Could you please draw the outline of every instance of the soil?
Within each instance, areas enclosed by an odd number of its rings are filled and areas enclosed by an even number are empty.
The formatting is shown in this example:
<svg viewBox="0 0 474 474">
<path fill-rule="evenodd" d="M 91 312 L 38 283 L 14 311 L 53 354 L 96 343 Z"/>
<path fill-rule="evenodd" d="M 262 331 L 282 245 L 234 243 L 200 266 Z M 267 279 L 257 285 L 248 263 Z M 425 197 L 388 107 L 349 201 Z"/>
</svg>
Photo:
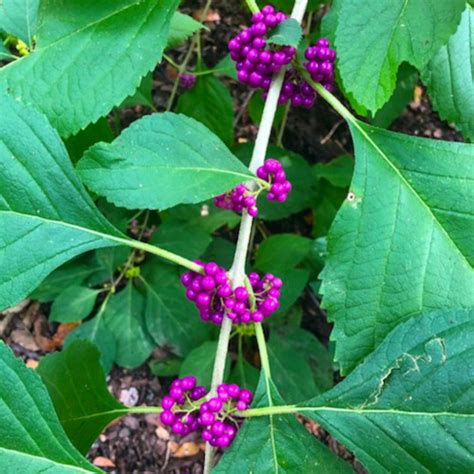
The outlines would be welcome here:
<svg viewBox="0 0 474 474">
<path fill-rule="evenodd" d="M 202 473 L 203 446 L 194 434 L 180 440 L 174 439 L 160 424 L 156 415 L 134 416 L 130 415 L 111 424 L 94 444 L 89 454 L 89 459 L 108 473 Z M 348 128 L 336 113 L 320 100 L 312 110 L 291 109 L 283 141 L 286 148 L 299 153 L 311 162 L 328 161 L 343 153 L 352 153 L 352 146 Z M 27 301 L 0 317 L 0 337 L 8 343 L 18 355 L 22 356 L 30 367 L 35 367 L 39 358 L 45 353 L 55 349 L 61 345 L 65 334 L 57 334 L 57 326 L 47 322 L 48 307 Z M 207 65 L 213 67 L 226 53 L 226 42 L 247 20 L 247 15 L 239 2 L 215 0 L 207 24 L 210 31 L 203 34 L 203 57 Z M 114 368 L 108 378 L 108 384 L 113 394 L 124 403 L 130 405 L 158 405 L 163 393 L 163 388 L 158 379 L 150 373 L 149 366 L 145 365 L 133 371 Z M 390 128 L 407 134 L 462 142 L 461 136 L 433 112 L 421 86 L 417 90 L 416 97 Z M 322 342 L 327 344 L 331 328 L 317 299 L 309 292 L 302 297 L 305 313 L 304 324 L 306 329 L 311 330 Z M 236 140 L 253 140 L 257 129 L 243 109 L 248 97 L 248 89 L 231 81 L 235 102 L 236 116 L 240 117 L 236 125 Z M 157 110 L 164 110 L 177 72 L 168 66 L 161 65 L 154 73 L 154 101 Z M 349 461 L 357 472 L 365 472 L 350 452 L 339 444 L 315 423 L 301 418 L 307 429 L 343 458 Z M 135 107 L 121 112 L 119 118 L 122 126 L 126 126 L 141 116 L 152 112 L 144 107 Z M 199 16 L 199 1 L 186 1 L 183 8 L 185 12 Z M 186 51 L 184 47 L 172 54 L 178 63 Z M 284 224 L 288 233 L 295 230 L 295 223 L 291 219 Z M 60 331 L 67 332 L 72 327 L 62 327 Z"/>
</svg>

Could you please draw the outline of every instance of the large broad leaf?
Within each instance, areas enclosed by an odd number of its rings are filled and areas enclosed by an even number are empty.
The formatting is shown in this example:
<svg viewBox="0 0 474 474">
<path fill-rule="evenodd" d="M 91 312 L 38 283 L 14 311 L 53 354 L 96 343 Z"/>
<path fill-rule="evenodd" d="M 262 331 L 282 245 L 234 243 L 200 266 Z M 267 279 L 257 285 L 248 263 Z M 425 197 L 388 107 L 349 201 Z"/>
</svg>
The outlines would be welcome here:
<svg viewBox="0 0 474 474">
<path fill-rule="evenodd" d="M 352 472 L 351 468 L 308 432 L 296 419 L 293 415 L 273 415 L 246 419 L 231 447 L 227 449 L 217 466 L 212 472 L 216 474 L 234 474 L 249 473 L 267 474 L 314 473 L 339 473 Z M 265 391 L 265 385 L 262 377 L 256 392 L 253 407 L 264 407 L 269 405 L 269 398 Z M 270 382 L 272 401 L 281 405 L 282 400 L 273 384 Z"/>
<path fill-rule="evenodd" d="M 345 380 L 327 393 L 306 403 L 306 407 L 315 407 L 308 413 L 312 417 L 355 454 L 370 472 L 469 473 L 474 471 L 474 446 L 472 442 L 474 427 L 474 310 L 453 310 L 444 312 L 440 311 L 416 317 L 402 324 L 393 331 L 373 354 Z"/>
<path fill-rule="evenodd" d="M 351 125 L 356 154 L 356 166 L 351 189 L 334 222 L 328 238 L 328 261 L 321 277 L 323 281 L 321 291 L 324 296 L 323 303 L 335 325 L 333 337 L 337 342 L 336 358 L 345 374 L 353 368 L 381 342 L 391 329 L 414 314 L 436 309 L 474 306 L 474 216 L 472 212 L 474 199 L 474 147 L 464 144 L 416 138 L 380 130 L 354 120 Z"/>
<path fill-rule="evenodd" d="M 199 77 L 194 87 L 180 96 L 177 106 L 177 111 L 195 119 L 202 123 L 206 126 L 224 141 L 229 147 L 233 141 L 233 130 L 234 108 L 231 94 L 224 84 L 213 75 L 209 74 Z"/>
<path fill-rule="evenodd" d="M 0 309 L 16 304 L 32 290 L 55 268 L 79 254 L 91 249 L 127 243 L 126 239 L 106 221 L 96 208 L 75 174 L 64 147 L 57 134 L 42 115 L 22 105 L 8 96 L 0 95 L 0 265 L 2 269 L 0 276 Z"/>
<path fill-rule="evenodd" d="M 358 0 L 346 0 L 339 5 L 337 18 L 338 24 L 336 32 L 336 48 L 338 55 L 338 65 L 345 89 L 354 96 L 357 101 L 375 113 L 391 96 L 395 88 L 398 66 L 405 61 L 420 69 L 424 67 L 439 48 L 446 43 L 450 35 L 455 32 L 465 5 L 465 0 L 374 0 L 362 2 Z"/>
<path fill-rule="evenodd" d="M 17 37 L 31 47 L 32 45 L 32 39 L 36 32 L 39 2 L 39 0 L 3 0 L 0 4 L 0 30 Z"/>
<path fill-rule="evenodd" d="M 90 149 L 80 161 L 77 168 L 85 183 L 94 191 L 119 206 L 133 209 L 150 208 L 164 209 L 182 203 L 197 203 L 224 192 L 241 182 L 251 179 L 252 175 L 229 151 L 223 143 L 205 127 L 193 119 L 172 113 L 163 113 L 145 117 L 135 122 L 127 129 L 111 144 L 100 143 Z"/>
<path fill-rule="evenodd" d="M 198 313 L 191 302 L 185 298 L 184 289 L 179 279 L 179 274 L 176 268 L 153 261 L 144 267 L 140 278 L 145 288 L 145 320 L 148 331 L 158 345 L 169 347 L 176 355 L 184 356 L 208 338 L 210 333 L 210 327 L 201 321 Z"/>
<path fill-rule="evenodd" d="M 422 73 L 422 78 L 427 87 L 435 108 L 443 119 L 454 122 L 467 138 L 474 142 L 474 83 L 473 79 L 474 57 L 474 11 L 472 6 L 466 5 L 459 27 L 455 34 L 449 39 L 448 43 L 439 50 Z"/>
<path fill-rule="evenodd" d="M 168 36 L 169 23 L 179 0 L 120 0 L 112 2 L 98 2 L 91 0 L 46 0 L 41 2 L 40 12 L 41 22 L 37 35 L 37 48 L 28 56 L 0 69 L 0 89 L 6 89 L 25 102 L 33 105 L 45 113 L 61 135 L 67 136 L 78 131 L 107 113 L 135 91 L 141 80 L 160 61 Z"/>
<path fill-rule="evenodd" d="M 154 347 L 153 342 L 147 332 L 145 327 L 144 314 L 145 303 L 144 298 L 130 281 L 120 293 L 112 296 L 104 312 L 104 321 L 107 327 L 113 334 L 117 344 L 116 359 L 116 363 L 122 367 L 129 368 L 135 368 L 142 364 L 150 355 Z"/>
<path fill-rule="evenodd" d="M 202 255 L 211 242 L 210 232 L 197 222 L 189 221 L 184 221 L 173 218 L 169 218 L 162 222 L 152 237 L 151 242 L 159 247 L 190 259 L 196 259 Z"/>
<path fill-rule="evenodd" d="M 59 353 L 48 355 L 42 359 L 37 370 L 47 388 L 54 405 L 60 421 L 73 444 L 85 455 L 105 426 L 115 419 L 127 413 L 128 409 L 115 400 L 109 392 L 106 385 L 104 372 L 100 364 L 100 353 L 91 342 L 76 340 L 66 349 Z"/>
<path fill-rule="evenodd" d="M 25 367 L 20 359 L 15 358 L 10 349 L 0 342 L 0 464 L 3 472 L 7 472 L 27 474 L 35 474 L 39 472 L 64 473 L 77 473 L 102 472 L 87 462 L 71 443 L 65 433 L 55 413 L 54 407 L 46 389 L 38 375 L 32 370 Z"/>
</svg>

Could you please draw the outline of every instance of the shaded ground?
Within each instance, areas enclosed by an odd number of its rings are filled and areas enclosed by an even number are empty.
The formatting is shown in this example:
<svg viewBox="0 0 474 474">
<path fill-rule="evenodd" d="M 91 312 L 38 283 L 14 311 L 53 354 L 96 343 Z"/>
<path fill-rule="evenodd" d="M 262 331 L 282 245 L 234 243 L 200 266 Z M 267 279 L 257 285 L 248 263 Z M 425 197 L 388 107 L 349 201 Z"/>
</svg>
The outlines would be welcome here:
<svg viewBox="0 0 474 474">
<path fill-rule="evenodd" d="M 143 416 L 128 416 L 112 424 L 94 445 L 88 457 L 107 472 L 122 473 L 202 473 L 203 446 L 194 433 L 177 443 L 160 424 L 155 415 Z M 352 147 L 347 127 L 336 114 L 321 101 L 310 111 L 299 109 L 290 112 L 283 143 L 286 147 L 303 155 L 311 162 L 328 161 L 343 153 L 351 153 Z M 57 334 L 57 326 L 47 323 L 48 306 L 35 303 L 26 303 L 0 318 L 0 336 L 34 368 L 42 354 L 60 346 L 65 334 Z M 209 66 L 213 66 L 226 54 L 225 47 L 227 40 L 247 20 L 239 2 L 216 0 L 211 14 L 214 21 L 207 23 L 211 31 L 204 35 L 204 59 Z M 108 379 L 110 389 L 119 400 L 128 405 L 158 405 L 163 392 L 159 379 L 151 375 L 147 365 L 133 371 L 114 369 Z M 461 140 L 459 134 L 446 124 L 440 121 L 419 87 L 417 100 L 412 102 L 400 118 L 396 120 L 391 129 L 409 134 L 448 140 Z M 312 332 L 326 344 L 331 329 L 316 299 L 306 293 L 303 301 L 305 310 L 304 327 Z M 248 90 L 234 83 L 232 89 L 236 106 L 236 115 L 240 117 L 236 125 L 236 139 L 251 140 L 255 136 L 256 128 L 241 108 L 248 97 Z M 163 110 L 171 89 L 174 70 L 162 65 L 155 73 L 154 101 L 158 110 Z M 306 427 L 340 456 L 352 462 L 357 471 L 363 471 L 350 453 L 334 441 L 327 433 L 314 423 L 305 422 Z M 120 120 L 124 126 L 150 111 L 141 106 L 121 112 Z M 295 221 L 288 221 L 283 224 L 287 232 L 295 232 Z M 190 14 L 199 7 L 198 2 L 185 2 Z M 66 326 L 60 330 L 71 329 Z"/>
</svg>

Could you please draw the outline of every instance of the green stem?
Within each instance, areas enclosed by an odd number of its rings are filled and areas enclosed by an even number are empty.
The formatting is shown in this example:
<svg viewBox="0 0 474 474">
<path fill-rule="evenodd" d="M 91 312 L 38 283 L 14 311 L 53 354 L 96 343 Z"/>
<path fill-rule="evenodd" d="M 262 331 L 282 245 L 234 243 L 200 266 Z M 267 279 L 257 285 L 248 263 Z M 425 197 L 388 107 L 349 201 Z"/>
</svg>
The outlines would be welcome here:
<svg viewBox="0 0 474 474">
<path fill-rule="evenodd" d="M 261 363 L 264 373 L 266 388 L 269 404 L 271 406 L 273 406 L 273 402 L 270 388 L 271 372 L 268 354 L 263 328 L 261 323 L 256 323 L 255 326 L 256 336 L 260 357 Z"/>
<path fill-rule="evenodd" d="M 283 148 L 283 144 L 282 141 L 287 122 L 289 112 L 291 104 L 289 101 L 285 106 L 282 120 L 278 133 L 276 144 L 279 147 Z"/>
<path fill-rule="evenodd" d="M 260 11 L 260 9 L 257 4 L 255 0 L 246 0 L 246 3 L 249 9 L 252 13 L 256 13 Z"/>
<path fill-rule="evenodd" d="M 136 407 L 131 407 L 127 409 L 128 413 L 141 414 L 150 413 L 154 413 L 158 414 L 162 412 L 163 408 L 162 407 L 150 406 L 140 406 Z"/>
<path fill-rule="evenodd" d="M 325 100 L 346 120 L 358 126 L 357 120 L 351 112 L 331 93 L 325 89 L 322 85 L 318 83 L 313 81 L 307 71 L 299 67 L 299 70 L 308 84 Z"/>
<path fill-rule="evenodd" d="M 264 163 L 276 111 L 286 69 L 283 69 L 273 78 L 265 104 L 249 168 L 254 173 Z M 233 263 L 230 272 L 231 281 L 234 288 L 244 284 L 245 266 L 248 251 L 253 219 L 248 213 L 244 211 L 242 217 Z M 214 365 L 210 396 L 215 392 L 217 386 L 223 381 L 224 371 L 232 325 L 232 321 L 228 318 L 224 318 L 221 327 Z M 308 0 L 296 0 L 291 17 L 301 23 L 305 12 Z M 213 466 L 214 450 L 207 442 L 206 447 L 204 467 L 204 474 L 209 474 Z"/>
</svg>

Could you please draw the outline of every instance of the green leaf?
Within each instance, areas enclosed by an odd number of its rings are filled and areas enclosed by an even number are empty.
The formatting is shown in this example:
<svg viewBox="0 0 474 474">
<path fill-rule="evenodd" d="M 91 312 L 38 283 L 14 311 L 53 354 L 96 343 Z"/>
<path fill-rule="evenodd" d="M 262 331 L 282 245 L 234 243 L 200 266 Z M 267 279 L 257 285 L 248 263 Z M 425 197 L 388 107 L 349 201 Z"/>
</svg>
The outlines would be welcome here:
<svg viewBox="0 0 474 474">
<path fill-rule="evenodd" d="M 203 256 L 203 261 L 212 261 L 217 263 L 225 268 L 230 268 L 232 264 L 235 255 L 236 245 L 228 240 L 220 237 L 215 237 L 212 241 L 208 248 Z"/>
<path fill-rule="evenodd" d="M 398 0 L 382 0 L 362 3 L 358 0 L 345 0 L 339 7 L 337 17 L 338 21 L 335 44 L 338 55 L 338 66 L 345 89 L 354 96 L 357 101 L 373 112 L 381 108 L 389 99 L 395 89 L 398 67 L 405 61 L 421 70 L 441 46 L 447 42 L 449 37 L 455 32 L 465 5 L 465 0 L 409 0 L 402 2 Z"/>
<path fill-rule="evenodd" d="M 248 180 L 252 175 L 229 151 L 220 140 L 201 124 L 190 118 L 172 113 L 150 115 L 136 121 L 111 144 L 100 143 L 91 148 L 78 163 L 77 169 L 82 179 L 94 192 L 104 196 L 116 205 L 132 209 L 164 209 L 182 203 L 196 203 L 225 192 L 242 181 Z"/>
<path fill-rule="evenodd" d="M 190 16 L 179 12 L 175 12 L 172 17 L 170 23 L 168 40 L 167 44 L 167 48 L 173 48 L 181 44 L 192 35 L 200 29 L 205 27 L 203 24 L 195 20 Z"/>
<path fill-rule="evenodd" d="M 210 234 L 198 224 L 193 222 L 184 222 L 177 219 L 169 218 L 162 223 L 152 237 L 151 243 L 159 246 L 164 249 L 190 259 L 196 259 L 202 255 L 212 240 Z"/>
<path fill-rule="evenodd" d="M 10 51 L 3 43 L 1 40 L 1 36 L 0 39 L 0 60 L 3 61 L 10 61 L 17 58 L 10 52 Z"/>
<path fill-rule="evenodd" d="M 335 325 L 332 338 L 337 341 L 336 360 L 340 361 L 343 373 L 347 373 L 376 348 L 391 329 L 414 314 L 431 310 L 474 306 L 474 300 L 474 242 L 472 204 L 474 200 L 474 187 L 470 184 L 474 179 L 474 148 L 465 144 L 416 138 L 380 130 L 354 120 L 351 130 L 355 145 L 356 165 L 350 193 L 340 209 L 328 237 L 328 258 L 326 267 L 321 275 L 323 303 Z"/>
<path fill-rule="evenodd" d="M 233 141 L 233 130 L 234 110 L 232 97 L 226 86 L 218 79 L 211 74 L 198 76 L 195 86 L 180 96 L 177 105 L 177 111 L 197 120 L 207 127 L 219 137 L 226 145 L 230 146 Z"/>
<path fill-rule="evenodd" d="M 267 42 L 271 44 L 279 45 L 284 46 L 290 46 L 297 47 L 302 37 L 302 31 L 301 27 L 299 23 L 296 19 L 290 18 L 285 20 L 276 26 L 272 31 L 270 36 L 268 37 Z"/>
<path fill-rule="evenodd" d="M 248 112 L 251 119 L 258 127 L 262 117 L 265 104 L 265 100 L 263 98 L 261 93 L 257 92 L 252 95 L 248 107 Z M 277 107 L 272 126 L 273 126 L 274 130 L 277 130 L 281 123 L 285 112 L 285 106 L 282 105 Z M 235 62 L 234 65 L 235 68 Z"/>
<path fill-rule="evenodd" d="M 38 300 L 43 303 L 52 301 L 59 296 L 59 294 L 70 286 L 79 286 L 91 275 L 96 271 L 100 269 L 100 265 L 95 257 L 92 253 L 88 253 L 61 266 L 49 275 L 45 279 L 38 288 L 33 291 L 30 296 L 33 300 Z"/>
<path fill-rule="evenodd" d="M 312 243 L 311 239 L 294 234 L 278 234 L 265 239 L 259 246 L 256 255 L 255 267 L 260 270 L 277 274 L 290 270 L 296 266 L 304 260 L 310 252 Z"/>
<path fill-rule="evenodd" d="M 474 468 L 474 449 L 471 441 L 474 430 L 473 396 L 472 383 L 474 376 L 474 311 L 461 310 L 439 311 L 415 317 L 403 323 L 390 333 L 376 351 L 346 379 L 329 392 L 305 403 L 305 407 L 315 407 L 312 411 L 303 411 L 319 423 L 343 444 L 348 447 L 370 472 L 416 472 L 420 473 L 447 472 L 472 472 Z"/>
<path fill-rule="evenodd" d="M 101 307 L 97 315 L 93 318 L 83 323 L 72 331 L 67 337 L 65 341 L 64 347 L 67 348 L 77 340 L 83 340 L 91 342 L 100 350 L 101 358 L 101 363 L 105 373 L 109 373 L 117 356 L 117 344 L 114 336 L 110 330 L 106 327 L 103 316 L 105 307 Z"/>
<path fill-rule="evenodd" d="M 153 80 L 153 75 L 151 71 L 144 77 L 134 93 L 123 101 L 120 107 L 133 107 L 137 105 L 143 105 L 148 107 L 152 109 L 155 109 L 152 96 Z"/>
<path fill-rule="evenodd" d="M 241 387 L 244 387 L 254 392 L 257 387 L 260 375 L 259 370 L 252 365 L 240 354 L 237 359 L 236 363 L 233 369 L 229 378 L 229 382 L 235 383 Z"/>
<path fill-rule="evenodd" d="M 284 282 L 281 292 L 280 300 L 281 304 L 280 308 L 276 314 L 277 317 L 284 314 L 299 298 L 307 284 L 309 279 L 309 271 L 305 269 L 292 269 L 284 272 L 280 272 L 277 276 L 281 278 Z"/>
<path fill-rule="evenodd" d="M 319 163 L 314 166 L 315 175 L 319 179 L 325 178 L 332 185 L 337 187 L 348 188 L 351 182 L 354 168 L 354 160 L 352 156 L 348 155 L 342 155 L 327 163 Z"/>
<path fill-rule="evenodd" d="M 114 135 L 106 118 L 101 118 L 96 122 L 89 125 L 83 130 L 65 140 L 65 145 L 73 163 L 77 163 L 88 148 L 100 141 L 109 143 L 114 139 Z"/>
<path fill-rule="evenodd" d="M 277 203 L 269 201 L 263 195 L 258 199 L 259 217 L 265 220 L 277 220 L 286 218 L 293 214 L 297 213 L 312 206 L 316 198 L 317 183 L 312 172 L 310 165 L 299 154 L 273 146 L 269 146 L 267 156 L 278 159 L 283 166 L 288 179 L 291 181 L 293 187 L 287 199 L 284 203 Z M 245 163 L 249 163 L 254 144 L 250 143 L 233 148 L 233 152 Z"/>
<path fill-rule="evenodd" d="M 149 363 L 149 366 L 152 373 L 154 375 L 162 377 L 173 377 L 179 375 L 180 368 L 182 364 L 182 359 L 175 357 L 171 357 L 164 360 L 154 360 Z"/>
<path fill-rule="evenodd" d="M 42 115 L 25 107 L 11 98 L 0 94 L 0 223 L 1 233 L 0 260 L 3 264 L 0 279 L 0 309 L 14 305 L 27 295 L 53 270 L 75 256 L 89 250 L 128 242 L 99 212 L 76 176 L 65 150 L 57 134 Z"/>
<path fill-rule="evenodd" d="M 167 211 L 169 216 L 174 219 L 175 218 L 187 223 L 190 225 L 197 225 L 209 233 L 213 233 L 221 227 L 226 226 L 231 229 L 235 228 L 240 222 L 241 218 L 238 214 L 230 212 L 226 210 L 218 208 L 214 205 L 212 201 L 196 205 L 179 205 Z"/>
<path fill-rule="evenodd" d="M 225 55 L 217 64 L 213 70 L 215 74 L 221 74 L 229 77 L 237 81 L 237 73 L 235 63 L 231 58 L 229 54 Z"/>
<path fill-rule="evenodd" d="M 112 332 L 117 344 L 117 350 L 115 362 L 120 366 L 126 368 L 134 368 L 140 366 L 150 355 L 154 347 L 152 340 L 146 331 L 144 319 L 144 298 L 130 281 L 125 288 L 119 293 L 112 296 L 105 310 L 103 315 L 106 327 Z"/>
<path fill-rule="evenodd" d="M 140 279 L 144 286 L 145 292 L 145 319 L 148 332 L 159 346 L 169 346 L 174 353 L 181 356 L 185 355 L 208 338 L 210 333 L 209 325 L 203 324 L 196 309 L 185 297 L 185 291 L 179 279 L 179 274 L 176 268 L 159 263 L 154 259 L 143 267 Z"/>
<path fill-rule="evenodd" d="M 70 286 L 60 293 L 53 303 L 49 317 L 49 320 L 55 322 L 68 323 L 82 320 L 89 315 L 94 307 L 99 290 L 95 290 L 80 286 Z"/>
<path fill-rule="evenodd" d="M 32 44 L 32 37 L 36 34 L 38 14 L 39 0 L 3 0 L 0 4 L 0 30 L 15 36 L 23 41 L 31 48 Z"/>
<path fill-rule="evenodd" d="M 316 387 L 316 392 L 322 393 L 334 386 L 333 377 L 333 367 L 332 356 L 325 346 L 311 333 L 298 327 L 287 327 L 281 327 L 272 329 L 270 341 L 271 340 L 275 347 L 280 343 L 280 347 L 289 348 L 294 352 L 300 354 L 309 365 L 311 369 Z"/>
<path fill-rule="evenodd" d="M 313 236 L 317 237 L 326 236 L 337 213 L 348 193 L 347 188 L 342 188 L 331 185 L 326 179 L 320 182 L 318 190 L 318 196 L 314 203 L 313 212 Z"/>
<path fill-rule="evenodd" d="M 71 443 L 62 428 L 48 393 L 39 376 L 32 370 L 25 367 L 20 359 L 14 357 L 13 353 L 4 343 L 0 341 L 0 417 L 2 421 L 0 425 L 0 466 L 7 468 L 9 472 L 16 472 L 24 474 L 36 474 L 47 470 L 53 474 L 68 473 L 77 473 L 102 472 L 87 462 Z"/>
<path fill-rule="evenodd" d="M 462 132 L 467 139 L 474 142 L 474 83 L 472 77 L 472 73 L 474 65 L 474 11 L 472 6 L 467 5 L 456 33 L 451 37 L 446 45 L 441 48 L 431 60 L 422 74 L 422 79 L 428 88 L 428 92 L 435 108 L 439 113 L 442 119 L 455 123 L 457 128 Z"/>
<path fill-rule="evenodd" d="M 371 123 L 375 126 L 383 128 L 389 127 L 395 119 L 399 117 L 406 107 L 409 102 L 414 98 L 414 90 L 418 79 L 418 75 L 415 69 L 404 62 L 399 69 L 397 78 L 397 82 L 395 90 L 393 94 L 388 101 L 371 119 Z"/>
<path fill-rule="evenodd" d="M 304 426 L 299 423 L 293 415 L 272 415 L 250 418 L 246 419 L 231 446 L 225 450 L 224 454 L 217 466 L 212 470 L 213 474 L 236 474 L 247 473 L 270 474 L 279 473 L 283 474 L 298 473 L 347 473 L 352 472 L 349 466 L 334 454 L 315 437 L 308 433 Z M 253 407 L 267 407 L 269 402 L 262 376 L 254 400 Z M 274 385 L 270 382 L 272 400 L 278 404 L 283 402 Z"/>
<path fill-rule="evenodd" d="M 115 419 L 128 413 L 128 409 L 117 401 L 109 392 L 105 380 L 105 375 L 100 362 L 100 353 L 92 342 L 76 340 L 61 352 L 48 355 L 42 358 L 37 370 L 48 390 L 61 423 L 68 436 L 77 449 L 84 454 L 88 452 L 92 444 L 107 425 Z"/>
<path fill-rule="evenodd" d="M 309 398 L 320 392 L 317 387 L 309 364 L 303 355 L 295 350 L 287 344 L 281 344 L 285 340 L 272 332 L 267 345 L 268 352 L 272 374 L 272 380 L 283 396 L 288 403 L 297 403 Z"/>
<path fill-rule="evenodd" d="M 141 80 L 161 59 L 168 35 L 169 23 L 179 0 L 121 0 L 99 4 L 91 0 L 68 0 L 67 17 L 55 0 L 43 0 L 40 9 L 41 22 L 37 35 L 37 47 L 31 54 L 0 69 L 0 89 L 6 90 L 24 102 L 33 105 L 47 115 L 52 124 L 62 136 L 69 136 L 103 116 L 135 91 Z"/>
<path fill-rule="evenodd" d="M 180 377 L 190 375 L 194 375 L 197 379 L 198 384 L 210 389 L 213 368 L 217 347 L 217 342 L 213 341 L 207 341 L 190 352 L 181 365 L 180 373 Z M 224 376 L 224 381 L 228 379 L 230 368 L 230 356 L 226 355 L 226 360 Z"/>
</svg>

